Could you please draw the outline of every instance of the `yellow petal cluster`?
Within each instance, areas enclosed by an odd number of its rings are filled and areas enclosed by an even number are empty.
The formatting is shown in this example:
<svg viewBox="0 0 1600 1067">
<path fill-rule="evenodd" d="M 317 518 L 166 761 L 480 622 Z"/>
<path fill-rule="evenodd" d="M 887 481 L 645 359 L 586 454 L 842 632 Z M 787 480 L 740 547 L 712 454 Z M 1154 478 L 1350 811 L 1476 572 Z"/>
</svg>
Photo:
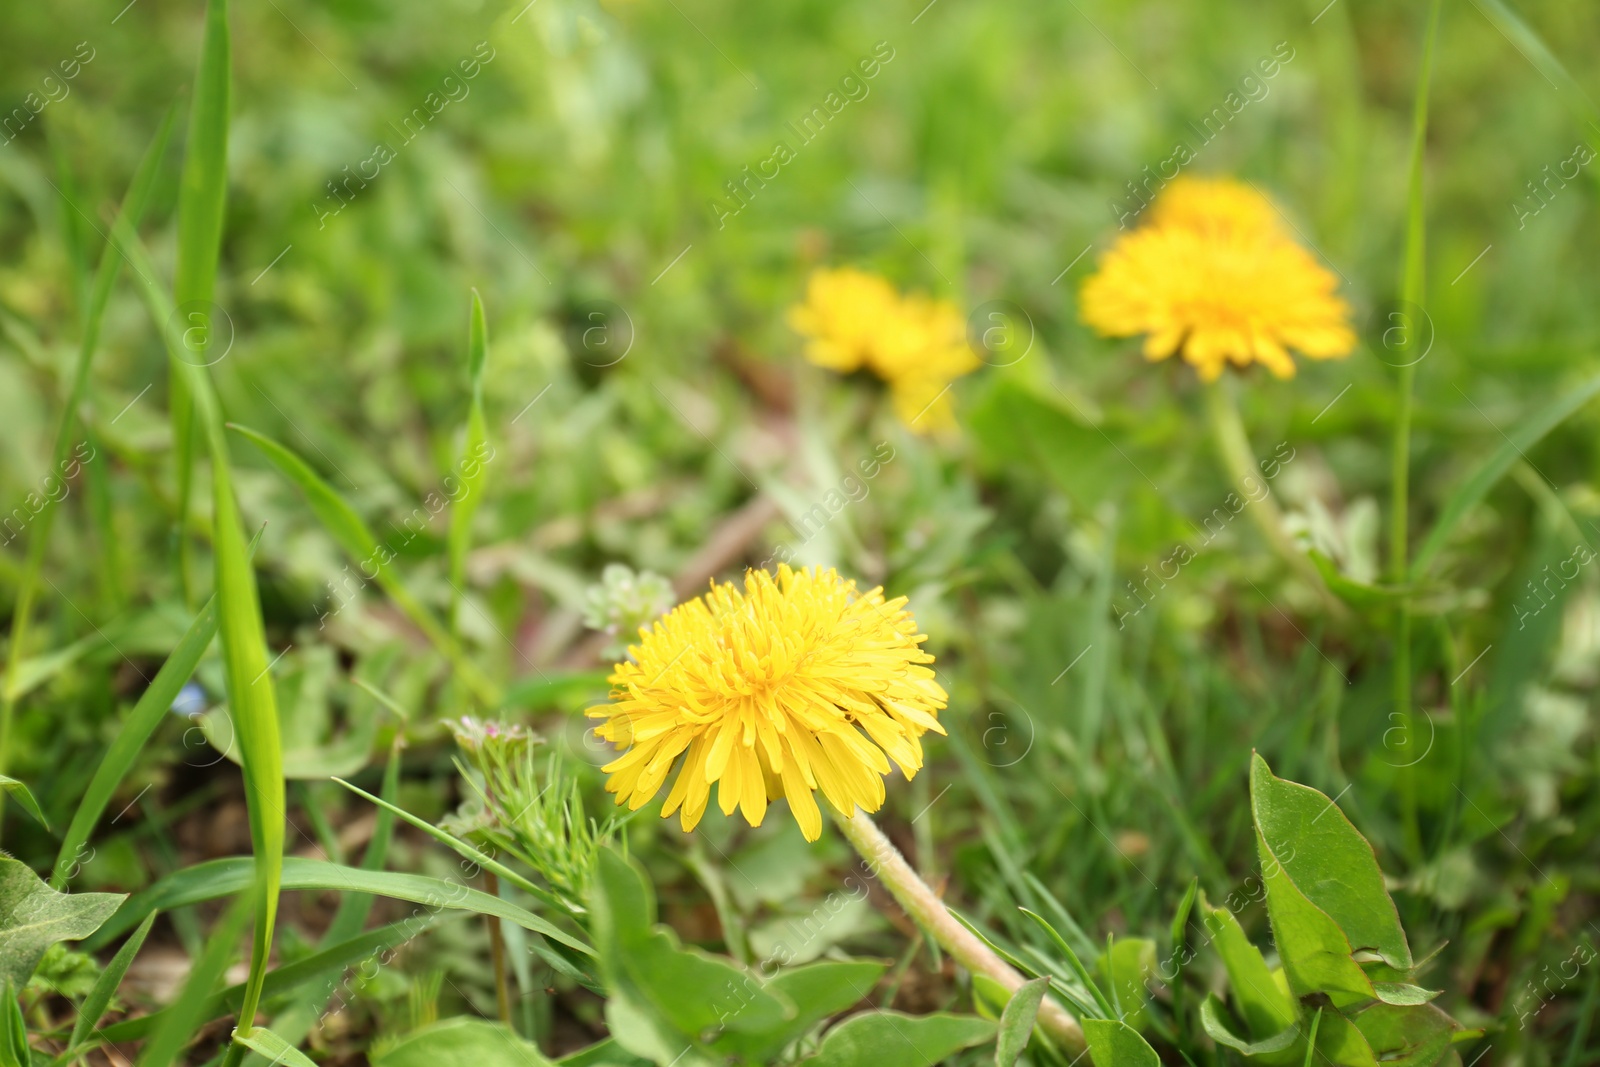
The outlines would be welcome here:
<svg viewBox="0 0 1600 1067">
<path fill-rule="evenodd" d="M 948 392 L 951 382 L 980 365 L 966 342 L 965 322 L 955 304 L 917 294 L 902 294 L 882 277 L 847 267 L 814 271 L 808 282 L 805 300 L 789 312 L 790 325 L 806 339 L 805 355 L 813 364 L 843 374 L 866 368 L 888 384 L 897 415 L 915 432 L 928 433 L 954 424 Z"/>
<path fill-rule="evenodd" d="M 1318 360 L 1347 356 L 1357 341 L 1349 323 L 1350 307 L 1336 293 L 1338 280 L 1290 236 L 1271 202 L 1249 186 L 1236 181 L 1179 178 L 1162 191 L 1148 211 L 1148 221 L 1116 242 L 1081 290 L 1082 320 L 1103 335 L 1118 337 L 1145 335 L 1144 354 L 1154 362 L 1178 353 L 1207 381 L 1215 380 L 1229 363 L 1241 368 L 1257 362 L 1281 379 L 1296 373 L 1290 350 Z"/>
<path fill-rule="evenodd" d="M 894 763 L 909 779 L 923 766 L 922 733 L 945 733 L 936 716 L 948 698 L 926 664 L 932 662 L 903 597 L 886 601 L 880 588 L 863 593 L 833 570 L 779 567 L 776 576 L 764 571 L 747 571 L 743 592 L 728 582 L 676 608 L 646 630 L 611 676 L 611 702 L 587 710 L 588 717 L 605 720 L 594 733 L 626 750 L 606 766 L 606 788 L 633 811 L 648 803 L 677 769 L 662 817 L 681 811 L 682 828 L 692 830 L 703 816 L 714 784 L 723 814 L 739 809 L 752 827 L 762 823 L 769 801 L 785 797 L 807 841 L 819 837 L 822 817 L 813 793 L 819 791 L 840 814 L 878 810 L 885 797 L 884 777 Z"/>
</svg>

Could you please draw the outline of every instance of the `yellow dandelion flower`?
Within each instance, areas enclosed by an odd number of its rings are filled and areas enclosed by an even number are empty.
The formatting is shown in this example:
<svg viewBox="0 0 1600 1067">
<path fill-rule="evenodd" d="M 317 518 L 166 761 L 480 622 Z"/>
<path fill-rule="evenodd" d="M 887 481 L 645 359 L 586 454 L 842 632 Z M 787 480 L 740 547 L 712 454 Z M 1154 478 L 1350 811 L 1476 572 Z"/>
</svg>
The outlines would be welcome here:
<svg viewBox="0 0 1600 1067">
<path fill-rule="evenodd" d="M 612 701 L 588 710 L 588 717 L 605 720 L 594 732 L 627 750 L 605 766 L 606 788 L 635 811 L 650 801 L 677 767 L 662 815 L 680 812 L 683 829 L 693 830 L 705 812 L 713 783 L 724 815 L 739 809 L 751 826 L 761 825 L 769 801 L 785 796 L 806 840 L 817 840 L 822 828 L 816 790 L 842 815 L 879 809 L 885 797 L 884 779 L 894 763 L 909 779 L 923 766 L 922 733 L 945 733 L 936 716 L 948 699 L 926 664 L 932 662 L 903 597 L 886 601 L 879 587 L 865 593 L 830 569 L 798 570 L 780 565 L 776 576 L 752 569 L 741 592 L 730 582 L 676 608 L 648 629 L 611 676 Z"/>
<path fill-rule="evenodd" d="M 949 426 L 955 421 L 948 394 L 951 383 L 980 365 L 966 341 L 965 324 L 959 309 L 952 303 L 915 294 L 902 296 L 883 278 L 850 268 L 815 271 L 808 283 L 805 302 L 790 310 L 789 322 L 806 340 L 806 358 L 815 365 L 844 374 L 865 367 L 888 384 L 897 415 L 915 432 L 926 433 Z"/>
<path fill-rule="evenodd" d="M 1286 235 L 1271 216 L 1272 205 L 1246 185 L 1185 180 L 1173 183 L 1152 206 L 1152 220 L 1119 240 L 1102 258 L 1098 269 L 1081 290 L 1081 314 L 1084 322 L 1105 336 L 1146 336 L 1144 355 L 1154 362 L 1178 353 L 1208 382 L 1217 379 L 1228 362 L 1240 367 L 1259 362 L 1278 378 L 1292 377 L 1296 371 L 1290 349 L 1310 358 L 1325 359 L 1347 356 L 1357 340 L 1349 324 L 1350 307 L 1336 294 L 1337 278 Z"/>
</svg>

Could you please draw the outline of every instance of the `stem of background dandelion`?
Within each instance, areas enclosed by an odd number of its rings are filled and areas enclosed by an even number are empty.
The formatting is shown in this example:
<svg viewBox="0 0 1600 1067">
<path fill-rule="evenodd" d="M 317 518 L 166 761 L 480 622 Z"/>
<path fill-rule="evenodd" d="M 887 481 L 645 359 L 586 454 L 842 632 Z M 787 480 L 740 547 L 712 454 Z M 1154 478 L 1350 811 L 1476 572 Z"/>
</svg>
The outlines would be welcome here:
<svg viewBox="0 0 1600 1067">
<path fill-rule="evenodd" d="M 1243 425 L 1230 379 L 1223 378 L 1204 386 L 1206 412 L 1217 446 L 1234 487 L 1243 500 L 1257 526 L 1272 548 L 1295 573 L 1317 590 L 1334 614 L 1341 617 L 1346 613 L 1342 604 L 1334 598 L 1311 560 L 1294 542 L 1286 530 L 1283 514 L 1260 472 Z"/>
<path fill-rule="evenodd" d="M 1398 586 L 1408 582 L 1409 453 L 1416 365 L 1423 356 L 1415 354 L 1418 333 L 1425 323 L 1410 321 L 1414 315 L 1426 315 L 1421 306 L 1425 280 L 1425 203 L 1423 173 L 1429 93 L 1442 0 L 1432 0 L 1429 9 L 1414 105 L 1409 164 L 1408 208 L 1401 297 L 1402 341 L 1391 480 L 1389 564 L 1389 580 Z M 1411 621 L 1408 603 L 1402 598 L 1396 609 L 1393 691 L 1395 710 L 1405 727 L 1408 744 L 1416 735 L 1412 706 Z M 1400 769 L 1400 787 L 1406 844 L 1413 857 L 1420 858 L 1422 850 L 1417 805 L 1414 763 Z"/>
<path fill-rule="evenodd" d="M 956 919 L 865 812 L 857 808 L 853 817 L 845 817 L 827 806 L 838 827 L 901 906 L 945 950 L 972 973 L 984 975 L 1014 993 L 1026 980 Z M 1041 1002 L 1036 1024 L 1064 1047 L 1077 1054 L 1085 1048 L 1084 1034 L 1076 1019 L 1056 1002 L 1048 998 Z"/>
</svg>

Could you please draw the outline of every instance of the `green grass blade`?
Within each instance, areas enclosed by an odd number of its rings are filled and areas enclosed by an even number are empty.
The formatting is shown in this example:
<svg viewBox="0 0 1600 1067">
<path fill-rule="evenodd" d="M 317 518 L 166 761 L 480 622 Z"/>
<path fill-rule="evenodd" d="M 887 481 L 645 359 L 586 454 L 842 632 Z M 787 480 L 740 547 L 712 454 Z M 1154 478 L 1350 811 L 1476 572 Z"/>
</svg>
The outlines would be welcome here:
<svg viewBox="0 0 1600 1067">
<path fill-rule="evenodd" d="M 106 1011 L 112 997 L 145 940 L 158 913 L 152 911 L 136 929 L 97 978 L 92 988 L 78 1009 L 78 1016 L 69 1040 L 69 1051 L 73 1052 L 71 1059 L 77 1059 L 76 1050 L 81 1050 L 89 1045 L 97 1023 Z"/>
<path fill-rule="evenodd" d="M 459 645 L 403 583 L 392 566 L 394 554 L 381 543 L 358 513 L 323 479 L 293 451 L 254 430 L 234 423 L 228 428 L 249 439 L 304 496 L 315 515 L 343 550 L 357 562 L 365 576 L 368 565 L 372 568 L 375 582 L 446 657 L 477 698 L 492 707 L 499 705 L 501 696 L 497 688 L 470 663 Z"/>
<path fill-rule="evenodd" d="M 1581 102 L 1581 115 L 1591 126 L 1590 141 L 1593 145 L 1600 130 L 1600 109 L 1568 71 L 1540 36 L 1518 13 L 1502 0 L 1472 0 L 1474 5 L 1513 45 L 1516 49 L 1548 81 L 1562 92 L 1564 100 Z"/>
<path fill-rule="evenodd" d="M 1411 565 L 1410 581 L 1420 580 L 1466 515 L 1525 454 L 1557 426 L 1587 404 L 1600 390 L 1600 376 L 1595 376 L 1535 411 L 1508 433 L 1500 447 L 1450 496 Z"/>
<path fill-rule="evenodd" d="M 459 639 L 459 615 L 465 580 L 465 563 L 470 544 L 471 522 L 479 507 L 486 478 L 487 460 L 493 456 L 488 450 L 487 429 L 483 399 L 484 386 L 483 382 L 488 352 L 485 310 L 475 288 L 472 293 L 471 321 L 469 331 L 468 364 L 471 396 L 462 455 L 458 466 L 462 483 L 462 495 L 451 510 L 448 532 L 448 563 L 452 593 L 450 617 L 450 630 L 452 637 Z"/>
<path fill-rule="evenodd" d="M 205 1005 L 234 957 L 246 921 L 250 914 L 251 895 L 241 893 L 217 923 L 201 954 L 195 961 L 177 1001 L 167 1011 L 136 1062 L 136 1067 L 170 1067 L 203 1022 Z"/>
<path fill-rule="evenodd" d="M 26 559 L 15 596 L 3 693 L 0 697 L 0 775 L 8 769 L 10 733 L 19 694 L 16 673 L 26 651 L 26 640 L 51 527 L 57 509 L 56 502 L 47 500 L 29 534 Z M 84 315 L 82 334 L 70 390 L 59 420 L 52 452 L 51 470 L 63 470 L 79 410 L 86 395 L 104 313 L 124 259 L 110 243 L 102 253 Z M 135 229 L 144 215 L 169 142 L 175 112 L 169 109 L 139 164 L 119 210 L 119 221 Z"/>
<path fill-rule="evenodd" d="M 25 783 L 5 775 L 0 775 L 0 795 L 16 794 L 19 803 L 32 818 L 48 830 L 48 822 L 33 795 Z"/>
<path fill-rule="evenodd" d="M 1028 916 L 1042 929 L 1062 954 L 1074 974 L 1093 997 L 1096 1004 L 1104 1014 L 1103 1018 L 1114 1019 L 1120 1017 L 1111 1001 L 1100 987 L 1093 979 L 1077 954 L 1048 921 L 1038 914 L 1026 908 L 1018 908 L 1022 913 Z"/>
<path fill-rule="evenodd" d="M 329 891 L 371 894 L 438 908 L 465 910 L 499 917 L 545 937 L 583 955 L 592 957 L 594 950 L 578 938 L 516 904 L 458 883 L 433 877 L 385 871 L 369 871 L 293 855 L 283 860 L 282 888 L 287 891 Z M 84 944 L 91 951 L 141 921 L 152 910 L 163 911 L 229 895 L 251 886 L 254 862 L 247 857 L 231 857 L 198 864 L 176 871 L 130 897 Z"/>
<path fill-rule="evenodd" d="M 178 250 L 173 292 L 177 308 L 202 315 L 209 322 L 220 250 L 226 198 L 228 132 L 231 89 L 231 49 L 226 0 L 209 0 L 190 116 L 178 207 Z M 189 590 L 188 539 L 185 534 L 189 523 L 197 448 L 194 395 L 186 375 L 177 372 L 172 376 L 169 405 L 177 475 L 177 559 L 182 588 Z"/>
</svg>

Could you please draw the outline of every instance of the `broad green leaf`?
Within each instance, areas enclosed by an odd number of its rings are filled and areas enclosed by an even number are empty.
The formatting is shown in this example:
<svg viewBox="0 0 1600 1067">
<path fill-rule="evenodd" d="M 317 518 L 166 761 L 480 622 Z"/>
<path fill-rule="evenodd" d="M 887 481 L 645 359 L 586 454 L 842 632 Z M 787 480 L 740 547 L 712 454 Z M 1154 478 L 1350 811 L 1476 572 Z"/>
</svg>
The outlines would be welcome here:
<svg viewBox="0 0 1600 1067">
<path fill-rule="evenodd" d="M 1352 1017 L 1352 1022 L 1365 1038 L 1384 1067 L 1433 1067 L 1449 1048 L 1454 1034 L 1462 1028 L 1452 1019 L 1432 1004 L 1415 1004 L 1403 1005 L 1379 1003 Z"/>
<path fill-rule="evenodd" d="M 1112 1019 L 1083 1019 L 1082 1025 L 1091 1058 L 1096 1067 L 1160 1067 L 1159 1057 L 1139 1033 L 1125 1023 Z"/>
<path fill-rule="evenodd" d="M 273 464 L 301 492 L 319 521 L 344 551 L 361 567 L 364 575 L 369 567 L 376 583 L 447 658 L 477 698 L 493 708 L 500 704 L 500 691 L 469 662 L 457 642 L 410 591 L 393 567 L 395 553 L 378 539 L 357 512 L 302 459 L 286 447 L 253 430 L 235 423 L 228 427 L 252 441 Z"/>
<path fill-rule="evenodd" d="M 409 1034 L 399 1042 L 373 1058 L 373 1067 L 489 1067 L 502 1064 L 526 1067 L 551 1067 L 552 1062 L 541 1053 L 537 1046 L 525 1040 L 504 1025 L 474 1018 L 458 1017 L 440 1021 Z"/>
<path fill-rule="evenodd" d="M 1279 986 L 1261 953 L 1246 937 L 1235 916 L 1226 909 L 1218 908 L 1204 911 L 1205 925 L 1227 971 L 1231 993 L 1246 1026 L 1249 1040 L 1266 1040 L 1294 1025 L 1297 1017 L 1296 1003 L 1291 995 Z"/>
<path fill-rule="evenodd" d="M 1600 390 L 1600 374 L 1572 389 L 1562 391 L 1547 404 L 1533 412 L 1507 434 L 1499 448 L 1451 495 L 1417 553 L 1410 568 L 1410 576 L 1414 582 L 1421 578 L 1461 522 L 1471 510 L 1516 463 L 1523 460 L 1527 452 L 1558 425 L 1586 405 Z"/>
<path fill-rule="evenodd" d="M 608 1038 L 561 1058 L 555 1062 L 562 1067 L 648 1067 L 652 1061 L 641 1058 L 626 1050 L 613 1038 Z"/>
<path fill-rule="evenodd" d="M 795 1017 L 795 1006 L 762 986 L 757 976 L 746 969 L 694 949 L 682 948 L 669 928 L 650 925 L 654 907 L 644 875 L 610 849 L 599 852 L 596 881 L 595 936 L 601 944 L 599 955 L 610 985 L 624 985 L 680 1034 L 697 1036 L 707 1032 L 760 1035 Z"/>
<path fill-rule="evenodd" d="M 48 823 L 34 796 L 24 782 L 0 774 L 0 792 L 14 795 L 24 810 L 36 821 L 48 830 Z"/>
<path fill-rule="evenodd" d="M 222 978 L 235 955 L 238 942 L 252 910 L 251 894 L 241 892 L 213 928 L 202 952 L 194 961 L 177 1001 L 162 1014 L 163 1018 L 140 1053 L 135 1067 L 168 1067 L 176 1061 L 182 1049 L 195 1035 L 205 1020 L 205 1007 L 212 991 Z M 240 888 L 247 888 L 251 880 L 247 878 Z"/>
<path fill-rule="evenodd" d="M 941 1013 L 916 1016 L 885 1010 L 856 1014 L 829 1030 L 825 1036 L 816 1055 L 801 1062 L 810 1067 L 932 1067 L 959 1050 L 983 1044 L 995 1038 L 996 1024 L 976 1017 Z"/>
<path fill-rule="evenodd" d="M 1024 983 L 1011 997 L 1002 1013 L 998 1028 L 995 1067 L 1013 1067 L 1029 1043 L 1040 1004 L 1049 987 L 1049 976 L 1042 976 Z"/>
<path fill-rule="evenodd" d="M 273 1064 L 283 1064 L 289 1067 L 319 1067 L 316 1063 L 272 1031 L 262 1027 L 256 1027 L 247 1031 L 242 1028 L 235 1033 L 234 1039 L 237 1043 L 271 1059 Z M 530 1063 L 530 1067 L 538 1067 L 537 1063 Z"/>
<path fill-rule="evenodd" d="M 1114 941 L 1108 951 L 1101 954 L 1096 963 L 1096 973 L 1107 990 L 1112 992 L 1113 1004 L 1120 1009 L 1119 1016 L 1136 1030 L 1143 1028 L 1148 996 L 1148 980 L 1151 972 L 1155 969 L 1157 956 L 1155 942 L 1145 939 L 1129 938 Z"/>
<path fill-rule="evenodd" d="M 282 889 L 363 893 L 417 903 L 427 907 L 465 910 L 500 917 L 585 955 L 593 955 L 594 950 L 542 918 L 510 902 L 459 883 L 421 875 L 365 870 L 292 855 L 284 860 Z M 200 863 L 177 871 L 127 899 L 106 924 L 102 937 L 112 937 L 142 920 L 152 910 L 168 910 L 238 892 L 252 883 L 254 862 L 248 857 L 232 857 Z M 572 965 L 551 952 L 565 969 Z"/>
<path fill-rule="evenodd" d="M 69 1049 L 77 1049 L 89 1043 L 100 1019 L 105 1013 L 114 995 L 133 960 L 142 946 L 158 913 L 152 911 L 125 942 L 98 977 L 92 989 L 78 1008 L 77 1016 L 68 1045 Z"/>
<path fill-rule="evenodd" d="M 0 981 L 9 982 L 19 989 L 24 987 L 46 949 L 57 942 L 84 939 L 101 927 L 128 897 L 121 894 L 96 893 L 64 894 L 52 889 L 19 860 L 0 854 Z"/>
<path fill-rule="evenodd" d="M 1404 970 L 1413 966 L 1410 950 L 1372 848 L 1330 799 L 1317 790 L 1275 777 L 1259 754 L 1252 757 L 1251 786 L 1252 809 L 1261 845 L 1263 870 L 1276 866 L 1312 904 L 1328 915 L 1342 931 L 1354 949 L 1375 951 L 1394 967 Z"/>
<path fill-rule="evenodd" d="M 1292 1025 L 1273 1035 L 1254 1041 L 1237 1035 L 1228 1021 L 1226 1007 L 1215 994 L 1211 994 L 1202 1002 L 1200 1016 L 1202 1027 L 1208 1036 L 1220 1044 L 1233 1049 L 1250 1058 L 1261 1057 L 1266 1064 L 1286 1064 L 1300 1062 L 1304 1057 L 1295 1047 L 1304 1047 L 1304 1035 L 1297 1026 Z"/>
<path fill-rule="evenodd" d="M 870 995 L 875 985 L 887 969 L 885 964 L 872 961 L 821 961 L 802 966 L 781 969 L 764 987 L 793 1005 L 795 1010 L 793 1017 L 757 1033 L 730 1032 L 714 1045 L 719 1050 L 741 1055 L 752 1063 L 772 1062 L 782 1049 L 825 1019 L 851 1007 Z"/>
<path fill-rule="evenodd" d="M 1379 1062 L 1366 1038 L 1348 1018 L 1339 1012 L 1325 1009 L 1321 1013 L 1317 1025 L 1314 1063 L 1323 1067 L 1379 1067 Z"/>
</svg>

